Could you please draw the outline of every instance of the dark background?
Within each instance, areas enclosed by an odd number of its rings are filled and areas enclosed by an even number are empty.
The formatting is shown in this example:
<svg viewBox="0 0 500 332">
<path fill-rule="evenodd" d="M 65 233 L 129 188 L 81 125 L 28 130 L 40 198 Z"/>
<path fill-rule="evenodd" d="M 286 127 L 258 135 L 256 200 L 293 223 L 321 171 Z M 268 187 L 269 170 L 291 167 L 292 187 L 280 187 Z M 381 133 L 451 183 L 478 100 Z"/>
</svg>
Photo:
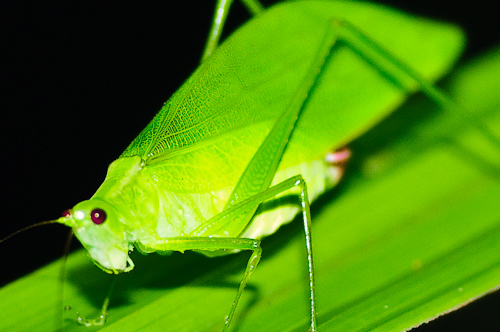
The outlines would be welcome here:
<svg viewBox="0 0 500 332">
<path fill-rule="evenodd" d="M 145 126 L 162 104 L 181 84 L 197 66 L 210 23 L 215 1 L 187 1 L 173 5 L 171 0 L 153 3 L 103 3 L 99 1 L 64 2 L 48 1 L 1 1 L 0 6 L 0 40 L 3 59 L 0 64 L 1 159 L 2 193 L 0 237 L 37 222 L 58 217 L 63 210 L 92 195 L 104 178 L 107 167 Z M 469 45 L 465 57 L 474 56 L 500 42 L 500 26 L 495 5 L 490 1 L 461 2 L 437 1 L 389 1 L 399 8 L 416 13 L 455 22 L 465 29 L 469 37 Z M 67 230 L 58 224 L 30 230 L 0 245 L 2 255 L 0 284 L 5 284 L 61 256 Z M 489 331 L 500 330 L 500 320 L 496 318 L 500 305 L 500 294 L 492 294 L 454 313 L 422 327 L 417 331 Z M 230 29 L 244 22 L 249 16 L 237 1 L 228 23 Z"/>
</svg>

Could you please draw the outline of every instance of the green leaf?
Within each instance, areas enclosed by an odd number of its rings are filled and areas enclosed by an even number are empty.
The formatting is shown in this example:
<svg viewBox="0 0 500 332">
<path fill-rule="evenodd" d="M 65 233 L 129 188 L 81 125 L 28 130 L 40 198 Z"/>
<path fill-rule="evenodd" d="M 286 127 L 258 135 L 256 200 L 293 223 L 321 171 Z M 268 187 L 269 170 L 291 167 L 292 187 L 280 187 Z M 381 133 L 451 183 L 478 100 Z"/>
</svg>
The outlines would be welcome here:
<svg viewBox="0 0 500 332">
<path fill-rule="evenodd" d="M 482 136 L 457 119 L 417 96 L 384 122 L 352 144 L 354 159 L 340 188 L 324 195 L 313 207 L 313 237 L 317 278 L 317 302 L 319 331 L 351 331 L 360 330 L 400 331 L 412 327 L 466 303 L 497 288 L 500 283 L 500 212 L 497 206 L 500 195 L 499 167 L 500 155 Z M 133 257 L 137 268 L 129 274 L 116 276 L 117 284 L 112 298 L 108 320 L 101 331 L 221 331 L 249 253 L 210 259 L 194 253 L 175 254 L 167 257 L 155 255 Z M 308 297 L 307 270 L 301 222 L 297 220 L 263 241 L 263 259 L 252 276 L 238 309 L 232 329 L 236 331 L 305 331 L 308 323 Z M 53 263 L 7 286 L 0 290 L 0 331 L 49 331 L 55 329 L 59 264 Z M 500 85 L 500 49 L 464 67 L 450 79 L 448 85 L 453 97 L 465 105 L 500 135 L 500 97 L 497 92 Z M 69 256 L 64 304 L 73 306 L 84 315 L 96 315 L 107 292 L 108 278 L 80 251 Z M 64 318 L 64 330 L 91 331 L 79 325 L 69 311 Z"/>
</svg>

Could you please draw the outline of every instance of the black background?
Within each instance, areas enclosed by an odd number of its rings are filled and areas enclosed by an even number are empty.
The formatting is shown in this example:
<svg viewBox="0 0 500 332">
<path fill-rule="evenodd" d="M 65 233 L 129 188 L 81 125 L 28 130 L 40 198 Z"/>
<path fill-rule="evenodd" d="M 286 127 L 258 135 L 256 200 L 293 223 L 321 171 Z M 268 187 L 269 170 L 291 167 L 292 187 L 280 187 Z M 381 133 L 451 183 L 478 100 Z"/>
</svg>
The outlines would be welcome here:
<svg viewBox="0 0 500 332">
<path fill-rule="evenodd" d="M 213 1 L 186 1 L 174 4 L 172 0 L 155 3 L 103 3 L 99 1 L 64 2 L 48 1 L 0 1 L 0 39 L 3 59 L 0 64 L 1 156 L 2 195 L 0 237 L 39 221 L 57 218 L 63 210 L 92 195 L 103 179 L 107 167 L 150 120 L 163 103 L 181 84 L 197 66 L 213 12 Z M 465 57 L 472 57 L 500 42 L 500 26 L 495 5 L 492 1 L 457 2 L 450 6 L 448 1 L 410 1 L 390 1 L 395 6 L 415 13 L 455 22 L 465 29 L 469 37 L 469 45 Z M 58 224 L 30 230 L 0 245 L 1 263 L 0 284 L 7 283 L 59 257 L 68 231 Z M 422 327 L 417 331 L 489 331 L 500 330 L 500 321 L 495 314 L 500 309 L 500 294 L 492 294 L 454 313 Z M 237 1 L 228 23 L 229 29 L 243 23 L 249 16 Z"/>
</svg>

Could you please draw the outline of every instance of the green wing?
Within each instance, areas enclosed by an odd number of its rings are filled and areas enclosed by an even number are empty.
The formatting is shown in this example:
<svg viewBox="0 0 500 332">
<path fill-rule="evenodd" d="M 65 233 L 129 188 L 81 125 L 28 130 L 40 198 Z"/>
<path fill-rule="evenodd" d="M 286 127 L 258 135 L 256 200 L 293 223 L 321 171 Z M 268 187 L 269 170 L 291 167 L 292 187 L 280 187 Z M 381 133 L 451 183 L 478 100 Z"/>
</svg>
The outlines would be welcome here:
<svg viewBox="0 0 500 332">
<path fill-rule="evenodd" d="M 172 191 L 189 192 L 205 192 L 234 185 L 250 159 L 269 131 L 275 119 L 283 112 L 306 72 L 324 35 L 328 23 L 333 19 L 346 20 L 366 33 L 401 59 L 431 80 L 443 74 L 453 62 L 462 48 L 463 36 L 459 29 L 453 26 L 407 15 L 385 7 L 364 3 L 328 1 L 298 1 L 274 6 L 258 17 L 251 20 L 229 37 L 213 55 L 203 63 L 163 107 L 153 120 L 124 152 L 121 157 L 139 155 L 146 161 L 146 165 L 154 170 L 157 183 Z M 405 94 L 401 89 L 389 81 L 384 75 L 346 45 L 337 48 L 295 130 L 280 167 L 284 168 L 323 157 L 327 151 L 342 146 L 372 126 L 402 102 Z"/>
</svg>

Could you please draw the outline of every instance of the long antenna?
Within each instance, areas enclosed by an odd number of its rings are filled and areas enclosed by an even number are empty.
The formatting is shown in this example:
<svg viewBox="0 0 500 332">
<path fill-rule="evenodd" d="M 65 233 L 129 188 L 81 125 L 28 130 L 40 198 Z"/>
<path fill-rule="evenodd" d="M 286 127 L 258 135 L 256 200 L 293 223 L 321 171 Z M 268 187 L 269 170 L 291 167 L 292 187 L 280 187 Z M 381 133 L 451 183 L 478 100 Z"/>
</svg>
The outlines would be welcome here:
<svg viewBox="0 0 500 332">
<path fill-rule="evenodd" d="M 5 237 L 1 239 L 0 238 L 0 243 L 1 243 L 20 233 L 25 231 L 39 226 L 57 223 L 57 220 L 50 220 L 48 221 L 44 221 L 34 224 L 28 226 L 16 231 Z"/>
</svg>

